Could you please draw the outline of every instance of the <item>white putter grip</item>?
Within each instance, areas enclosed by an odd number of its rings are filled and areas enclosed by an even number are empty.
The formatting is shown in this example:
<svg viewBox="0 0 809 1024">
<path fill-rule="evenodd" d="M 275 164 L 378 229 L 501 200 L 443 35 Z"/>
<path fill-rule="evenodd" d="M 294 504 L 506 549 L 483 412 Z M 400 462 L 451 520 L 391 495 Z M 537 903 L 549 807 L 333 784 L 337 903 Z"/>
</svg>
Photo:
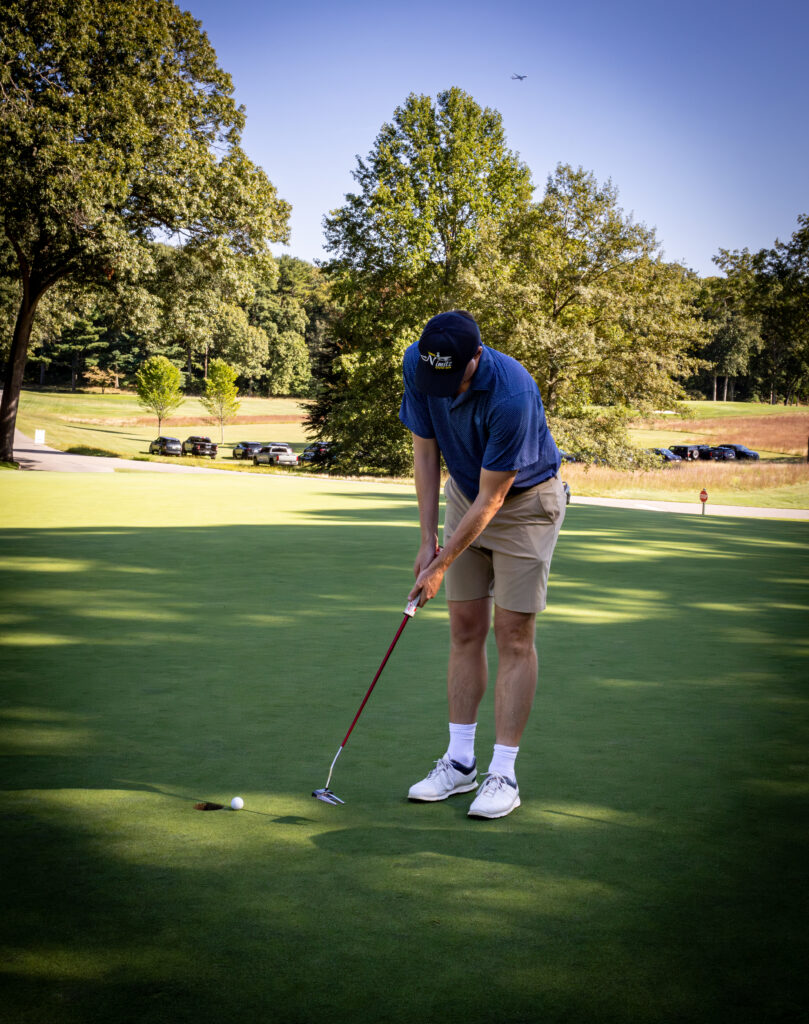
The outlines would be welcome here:
<svg viewBox="0 0 809 1024">
<path fill-rule="evenodd" d="M 411 618 L 414 617 L 416 611 L 418 607 L 419 601 L 419 596 L 408 602 L 408 603 L 404 612 L 405 615 Z"/>
</svg>

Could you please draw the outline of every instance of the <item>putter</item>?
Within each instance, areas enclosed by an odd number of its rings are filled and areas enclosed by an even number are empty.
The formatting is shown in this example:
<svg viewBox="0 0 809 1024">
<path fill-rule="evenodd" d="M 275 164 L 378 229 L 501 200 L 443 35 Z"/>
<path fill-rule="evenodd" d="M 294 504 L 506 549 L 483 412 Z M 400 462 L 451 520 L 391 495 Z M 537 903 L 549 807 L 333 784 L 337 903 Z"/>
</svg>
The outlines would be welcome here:
<svg viewBox="0 0 809 1024">
<path fill-rule="evenodd" d="M 321 801 L 333 805 L 346 803 L 334 794 L 329 788 L 335 764 L 359 718 L 393 650 L 407 623 L 415 614 L 419 599 L 417 598 L 408 603 L 404 613 L 404 617 L 388 650 L 384 657 L 378 670 L 331 764 L 325 787 L 313 791 L 312 796 Z"/>
</svg>

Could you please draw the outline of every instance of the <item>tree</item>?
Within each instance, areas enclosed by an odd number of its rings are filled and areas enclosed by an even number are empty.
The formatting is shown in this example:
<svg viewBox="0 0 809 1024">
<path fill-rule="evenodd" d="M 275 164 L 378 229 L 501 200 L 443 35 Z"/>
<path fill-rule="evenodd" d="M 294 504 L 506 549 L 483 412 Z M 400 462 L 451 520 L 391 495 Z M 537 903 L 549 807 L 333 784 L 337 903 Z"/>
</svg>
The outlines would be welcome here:
<svg viewBox="0 0 809 1024">
<path fill-rule="evenodd" d="M 411 460 L 409 439 L 397 418 L 401 387 L 401 353 L 429 316 L 456 305 L 462 273 L 479 258 L 481 224 L 497 227 L 529 204 L 532 188 L 529 171 L 507 147 L 500 113 L 478 105 L 469 95 L 454 87 L 438 95 L 435 104 L 430 97 L 411 94 L 378 135 L 366 160 L 358 159 L 353 176 L 360 188 L 325 220 L 326 246 L 332 257 L 325 267 L 340 314 L 333 328 L 340 354 L 331 368 L 332 380 L 321 378 L 310 422 L 321 437 L 338 437 L 348 458 L 362 450 L 364 460 L 395 473 L 408 470 Z"/>
<path fill-rule="evenodd" d="M 726 278 L 711 277 L 703 281 L 697 303 L 706 323 L 707 343 L 699 354 L 707 363 L 711 378 L 712 399 L 717 400 L 717 382 L 719 377 L 724 377 L 722 400 L 727 401 L 730 380 L 747 373 L 751 358 L 760 346 L 760 318 L 752 312 L 751 293 L 753 282 L 752 275 L 739 273 Z"/>
<path fill-rule="evenodd" d="M 256 280 L 254 298 L 248 309 L 249 323 L 262 331 L 266 338 L 265 364 L 260 375 L 267 379 L 267 390 L 270 395 L 305 395 L 309 392 L 311 380 L 311 365 L 306 340 L 306 333 L 309 321 L 303 302 L 302 261 L 293 261 L 288 257 L 282 257 L 278 263 L 277 271 L 271 278 L 265 274 Z"/>
<path fill-rule="evenodd" d="M 136 280 L 153 266 L 152 239 L 161 231 L 207 251 L 223 264 L 245 254 L 265 251 L 268 242 L 286 240 L 289 206 L 281 201 L 262 170 L 249 161 L 239 145 L 245 112 L 233 103 L 231 78 L 218 67 L 214 52 L 199 23 L 168 0 L 7 0 L 0 11 L 0 212 L 3 226 L 0 265 L 13 265 L 18 284 L 18 302 L 0 411 L 0 459 L 12 460 L 14 425 L 32 327 L 39 302 L 52 286 L 67 278 L 109 287 L 122 280 Z"/>
<path fill-rule="evenodd" d="M 162 421 L 183 403 L 184 396 L 181 390 L 182 375 L 179 369 L 164 356 L 152 356 L 145 361 L 135 375 L 136 388 L 139 404 L 154 412 L 158 419 L 158 433 L 162 432 Z"/>
<path fill-rule="evenodd" d="M 615 464 L 636 465 L 639 456 L 630 443 L 624 424 L 630 412 L 667 408 L 683 393 L 677 380 L 695 365 L 687 350 L 700 335 L 692 304 L 697 279 L 682 267 L 662 261 L 654 231 L 628 217 L 619 206 L 617 190 L 610 181 L 600 185 L 589 171 L 560 164 L 548 179 L 543 199 L 514 215 L 507 226 L 485 227 L 481 235 L 481 257 L 466 274 L 461 303 L 478 317 L 485 340 L 519 360 L 537 380 L 559 444 L 583 454 L 605 458 Z"/>
<path fill-rule="evenodd" d="M 772 404 L 782 400 L 785 404 L 809 393 L 809 215 L 798 216 L 798 229 L 787 242 L 776 241 L 772 249 L 764 249 L 753 255 L 746 250 L 731 252 L 722 249 L 714 260 L 732 280 L 753 278 L 747 305 L 748 314 L 760 319 L 761 347 L 752 361 L 751 370 L 758 381 L 760 390 Z"/>
<path fill-rule="evenodd" d="M 224 442 L 224 425 L 234 419 L 241 404 L 237 401 L 238 389 L 235 382 L 237 374 L 235 370 L 221 359 L 216 359 L 211 362 L 205 388 L 205 393 L 200 399 L 203 406 L 211 416 L 216 418 L 220 426 L 220 440 Z"/>
</svg>

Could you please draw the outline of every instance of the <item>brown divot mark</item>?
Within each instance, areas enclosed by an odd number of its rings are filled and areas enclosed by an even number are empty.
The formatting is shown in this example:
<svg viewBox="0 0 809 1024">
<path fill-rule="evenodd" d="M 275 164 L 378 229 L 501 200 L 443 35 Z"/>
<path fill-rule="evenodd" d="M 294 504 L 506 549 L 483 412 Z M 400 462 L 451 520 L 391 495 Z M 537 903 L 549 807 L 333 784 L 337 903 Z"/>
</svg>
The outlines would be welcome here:
<svg viewBox="0 0 809 1024">
<path fill-rule="evenodd" d="M 223 809 L 224 805 L 217 803 L 204 801 L 194 804 L 194 809 L 201 811 L 211 811 Z"/>
</svg>

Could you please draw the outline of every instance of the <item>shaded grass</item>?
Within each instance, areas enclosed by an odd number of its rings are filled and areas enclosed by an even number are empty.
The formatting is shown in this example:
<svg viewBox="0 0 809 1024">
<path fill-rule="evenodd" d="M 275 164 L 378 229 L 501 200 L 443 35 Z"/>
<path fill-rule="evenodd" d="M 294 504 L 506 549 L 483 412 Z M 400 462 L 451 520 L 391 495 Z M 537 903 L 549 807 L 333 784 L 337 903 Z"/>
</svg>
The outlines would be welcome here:
<svg viewBox="0 0 809 1024">
<path fill-rule="evenodd" d="M 550 607 L 539 624 L 541 688 L 518 764 L 524 806 L 500 823 L 469 822 L 465 802 L 412 806 L 402 796 L 445 744 L 446 612 L 439 602 L 419 614 L 405 633 L 336 770 L 335 789 L 347 805 L 332 809 L 311 799 L 399 621 L 418 539 L 412 490 L 295 478 L 9 476 L 0 510 L 3 572 L 2 809 L 4 1013 L 14 1021 L 411 1021 L 783 1021 L 799 1019 L 805 996 L 806 691 L 807 531 L 803 524 L 699 518 L 571 506 L 554 565 Z M 493 738 L 491 694 L 481 712 L 478 753 L 483 762 Z M 247 810 L 196 813 L 198 799 L 227 803 L 238 792 Z"/>
</svg>

